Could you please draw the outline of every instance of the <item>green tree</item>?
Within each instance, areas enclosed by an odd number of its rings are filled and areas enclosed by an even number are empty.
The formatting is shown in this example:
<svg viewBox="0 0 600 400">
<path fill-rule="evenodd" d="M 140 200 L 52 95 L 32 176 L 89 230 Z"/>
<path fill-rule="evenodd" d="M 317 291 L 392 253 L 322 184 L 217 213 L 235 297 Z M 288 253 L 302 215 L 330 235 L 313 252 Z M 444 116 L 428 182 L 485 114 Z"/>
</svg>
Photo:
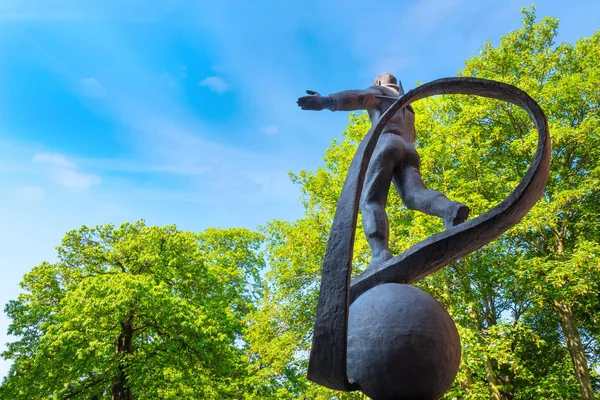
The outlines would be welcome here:
<svg viewBox="0 0 600 400">
<path fill-rule="evenodd" d="M 2 357 L 13 360 L 13 364 L 0 389 L 0 397 L 7 399 L 73 398 L 114 399 L 166 399 L 170 398 L 209 399 L 240 398 L 243 391 L 246 364 L 240 344 L 244 316 L 251 310 L 258 294 L 259 272 L 264 265 L 259 250 L 261 235 L 242 229 L 219 230 L 211 229 L 199 234 L 179 231 L 175 226 L 150 227 L 139 221 L 132 224 L 97 226 L 68 232 L 58 250 L 58 263 L 41 263 L 26 275 L 21 285 L 25 292 L 7 305 L 5 311 L 12 320 L 8 332 L 19 339 L 9 345 Z"/>
<path fill-rule="evenodd" d="M 536 23 L 534 9 L 524 10 L 523 27 L 504 36 L 496 48 L 487 42 L 478 55 L 468 60 L 459 75 L 493 79 L 516 85 L 537 99 L 548 116 L 553 143 L 552 170 L 545 196 L 523 220 L 499 240 L 422 281 L 419 286 L 435 295 L 448 309 L 459 326 L 464 355 L 459 373 L 447 397 L 476 399 L 591 398 L 599 391 L 594 370 L 600 355 L 599 338 L 600 233 L 598 229 L 600 206 L 600 144 L 598 107 L 600 103 L 600 32 L 571 44 L 554 45 L 559 21 L 547 17 Z M 250 349 L 256 359 L 254 366 L 276 398 L 361 398 L 356 394 L 337 394 L 311 384 L 304 378 L 315 310 L 321 262 L 342 183 L 354 151 L 370 125 L 365 114 L 353 114 L 341 140 L 335 140 L 325 154 L 325 165 L 313 172 L 303 171 L 291 177 L 301 187 L 306 216 L 294 222 L 273 221 L 265 227 L 270 266 L 266 294 L 259 309 L 251 314 Z M 442 96 L 415 103 L 418 139 L 417 146 L 422 158 L 422 172 L 426 184 L 471 207 L 473 217 L 490 209 L 508 195 L 525 173 L 535 150 L 536 132 L 527 115 L 516 108 L 495 100 L 465 96 Z M 390 240 L 393 253 L 398 253 L 443 228 L 440 220 L 406 209 L 392 190 L 387 207 L 391 227 Z M 354 259 L 355 275 L 368 264 L 369 250 L 359 222 Z"/>
</svg>

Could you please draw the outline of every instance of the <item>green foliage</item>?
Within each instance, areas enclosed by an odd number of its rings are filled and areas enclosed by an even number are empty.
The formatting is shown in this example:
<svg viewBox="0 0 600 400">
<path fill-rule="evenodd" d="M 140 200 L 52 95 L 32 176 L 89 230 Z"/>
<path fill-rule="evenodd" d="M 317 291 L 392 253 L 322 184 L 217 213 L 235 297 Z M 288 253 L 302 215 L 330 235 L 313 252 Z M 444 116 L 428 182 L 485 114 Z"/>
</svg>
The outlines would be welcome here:
<svg viewBox="0 0 600 400">
<path fill-rule="evenodd" d="M 458 74 L 498 80 L 518 86 L 538 101 L 548 116 L 553 144 L 552 170 L 545 196 L 515 228 L 493 243 L 424 280 L 418 286 L 430 292 L 446 306 L 459 326 L 463 348 L 461 370 L 446 398 L 490 399 L 587 398 L 591 389 L 600 394 L 596 373 L 600 355 L 599 315 L 600 271 L 600 180 L 600 31 L 573 44 L 554 45 L 559 21 L 549 17 L 536 22 L 533 9 L 524 10 L 523 27 L 504 36 L 497 48 L 488 43 Z M 342 141 L 335 141 L 325 154 L 325 165 L 314 171 L 302 171 L 291 178 L 301 187 L 306 216 L 294 222 L 273 221 L 264 228 L 271 269 L 267 276 L 265 298 L 249 318 L 255 322 L 248 334 L 255 372 L 262 377 L 264 398 L 361 398 L 358 393 L 340 394 L 313 385 L 304 379 L 322 260 L 337 200 L 350 160 L 371 123 L 365 114 L 352 114 Z M 528 116 L 516 107 L 495 100 L 464 96 L 441 96 L 416 102 L 418 150 L 422 158 L 422 172 L 426 185 L 472 207 L 472 218 L 486 211 L 506 197 L 525 174 L 534 152 L 538 136 Z M 439 219 L 406 209 L 392 190 L 387 208 L 391 229 L 390 247 L 396 254 L 443 228 Z M 354 275 L 368 264 L 370 253 L 359 221 L 354 258 Z"/>
<path fill-rule="evenodd" d="M 245 363 L 242 351 L 236 344 L 243 330 L 243 318 L 253 308 L 252 303 L 258 294 L 259 272 L 264 265 L 258 249 L 262 239 L 260 235 L 243 229 L 219 230 L 213 229 L 197 234 L 179 231 L 175 226 L 149 227 L 141 221 L 116 227 L 108 225 L 68 232 L 58 250 L 58 263 L 43 263 L 27 274 L 21 284 L 24 291 L 18 299 L 7 304 L 5 311 L 12 320 L 8 332 L 18 338 L 2 356 L 13 361 L 13 365 L 1 388 L 0 396 L 5 399 L 72 398 L 110 398 L 116 386 L 123 385 L 127 388 L 119 398 L 154 399 L 182 398 L 197 399 L 239 398 L 244 389 Z"/>
</svg>

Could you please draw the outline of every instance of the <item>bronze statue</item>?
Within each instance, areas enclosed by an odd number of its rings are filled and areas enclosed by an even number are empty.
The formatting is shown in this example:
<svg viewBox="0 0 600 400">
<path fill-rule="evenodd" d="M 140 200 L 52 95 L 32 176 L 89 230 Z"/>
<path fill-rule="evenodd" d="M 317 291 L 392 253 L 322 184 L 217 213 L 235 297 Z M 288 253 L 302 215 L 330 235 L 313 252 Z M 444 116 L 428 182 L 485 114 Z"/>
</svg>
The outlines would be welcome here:
<svg viewBox="0 0 600 400">
<path fill-rule="evenodd" d="M 297 101 L 303 109 L 320 110 L 344 110 L 367 109 L 373 123 L 358 148 L 349 167 L 338 202 L 324 259 L 307 378 L 321 385 L 343 391 L 360 390 L 374 399 L 411 398 L 434 399 L 441 397 L 449 387 L 457 371 L 460 360 L 460 343 L 454 322 L 440 304 L 428 294 L 410 285 L 492 241 L 518 222 L 543 194 L 549 172 L 551 148 L 548 124 L 542 109 L 528 94 L 513 86 L 500 82 L 468 77 L 438 79 L 404 93 L 390 74 L 383 74 L 376 80 L 375 85 L 364 91 L 347 91 L 324 97 L 312 91 Z M 527 111 L 538 131 L 537 149 L 527 172 L 518 185 L 506 199 L 485 213 L 465 222 L 468 212 L 466 206 L 449 200 L 440 193 L 424 189 L 419 172 L 419 158 L 412 145 L 415 137 L 414 118 L 410 103 L 432 95 L 463 94 L 488 97 L 513 103 Z M 406 205 L 443 218 L 447 229 L 426 239 L 393 258 L 389 254 L 387 220 L 384 207 L 391 180 L 395 183 Z M 374 254 L 369 268 L 351 280 L 353 247 L 359 203 L 366 218 L 365 230 Z"/>
<path fill-rule="evenodd" d="M 389 229 L 388 220 L 385 210 L 390 184 L 393 182 L 406 207 L 443 218 L 445 227 L 450 228 L 465 221 L 469 214 L 469 208 L 463 204 L 450 200 L 438 191 L 426 189 L 420 173 L 420 158 L 413 145 L 416 139 L 414 110 L 409 106 L 394 114 L 386 125 L 377 143 L 366 173 L 360 204 L 363 220 L 363 227 L 372 252 L 372 260 L 369 267 L 374 267 L 393 257 L 389 249 Z M 365 90 L 352 90 L 339 92 L 328 96 L 321 96 L 315 91 L 306 91 L 309 95 L 298 99 L 298 105 L 304 110 L 318 110 L 344 111 L 367 110 L 373 125 L 377 122 L 382 114 L 405 92 L 391 73 L 383 73 L 375 78 L 374 85 Z"/>
</svg>

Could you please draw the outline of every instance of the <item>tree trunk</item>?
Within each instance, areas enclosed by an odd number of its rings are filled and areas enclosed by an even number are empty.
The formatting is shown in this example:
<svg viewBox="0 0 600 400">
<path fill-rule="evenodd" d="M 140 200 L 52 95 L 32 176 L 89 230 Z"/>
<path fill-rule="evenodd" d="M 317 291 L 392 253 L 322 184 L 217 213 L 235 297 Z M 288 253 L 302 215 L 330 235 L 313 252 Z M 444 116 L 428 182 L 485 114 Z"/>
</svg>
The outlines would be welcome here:
<svg viewBox="0 0 600 400">
<path fill-rule="evenodd" d="M 561 328 L 565 337 L 567 346 L 573 363 L 575 373 L 579 384 L 581 395 L 583 400 L 593 400 L 594 396 L 587 361 L 579 333 L 577 329 L 572 311 L 570 305 L 563 301 L 554 301 L 554 307 L 558 314 Z"/>
<path fill-rule="evenodd" d="M 489 385 L 492 390 L 494 400 L 511 400 L 512 395 L 502 390 L 505 384 L 509 383 L 508 379 L 505 381 L 499 378 L 497 373 L 491 360 L 486 357 L 484 361 L 484 368 L 486 373 L 486 377 Z M 483 313 L 477 317 L 478 319 L 478 327 L 480 332 L 484 332 L 484 322 L 490 327 L 497 325 L 497 319 L 493 309 L 494 299 L 492 298 L 486 297 L 481 299 L 483 306 Z"/>
<path fill-rule="evenodd" d="M 128 322 L 120 324 L 122 329 L 117 342 L 115 345 L 116 354 L 119 365 L 119 374 L 113 378 L 112 393 L 112 400 L 131 400 L 133 399 L 131 391 L 127 383 L 127 375 L 122 360 L 122 356 L 132 353 L 132 341 L 133 331 L 131 323 Z"/>
<path fill-rule="evenodd" d="M 490 360 L 486 358 L 484 362 L 484 365 L 488 382 L 493 392 L 493 400 L 508 400 L 512 398 L 512 397 L 508 395 L 501 390 L 503 383 L 500 379 L 498 379 L 496 375 L 492 364 Z"/>
</svg>

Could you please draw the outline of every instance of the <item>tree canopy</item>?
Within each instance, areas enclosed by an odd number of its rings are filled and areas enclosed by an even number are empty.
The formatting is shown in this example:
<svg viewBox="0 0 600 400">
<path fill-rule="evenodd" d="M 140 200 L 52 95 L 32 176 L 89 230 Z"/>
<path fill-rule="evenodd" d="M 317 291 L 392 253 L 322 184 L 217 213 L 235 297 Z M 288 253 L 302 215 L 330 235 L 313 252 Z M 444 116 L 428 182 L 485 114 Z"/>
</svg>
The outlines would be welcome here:
<svg viewBox="0 0 600 400">
<path fill-rule="evenodd" d="M 3 356 L 15 360 L 2 386 L 0 394 L 5 399 L 68 398 L 158 399 L 171 398 L 201 398 L 210 399 L 239 398 L 246 374 L 242 347 L 235 344 L 242 333 L 244 316 L 252 309 L 263 261 L 258 251 L 260 235 L 241 229 L 222 230 L 210 229 L 199 234 L 179 231 L 175 226 L 149 227 L 142 221 L 117 227 L 107 225 L 94 228 L 83 227 L 67 234 L 58 250 L 58 262 L 40 264 L 26 275 L 21 285 L 25 292 L 7 305 L 6 311 L 12 322 L 8 332 L 20 338 L 9 345 Z"/>
</svg>

